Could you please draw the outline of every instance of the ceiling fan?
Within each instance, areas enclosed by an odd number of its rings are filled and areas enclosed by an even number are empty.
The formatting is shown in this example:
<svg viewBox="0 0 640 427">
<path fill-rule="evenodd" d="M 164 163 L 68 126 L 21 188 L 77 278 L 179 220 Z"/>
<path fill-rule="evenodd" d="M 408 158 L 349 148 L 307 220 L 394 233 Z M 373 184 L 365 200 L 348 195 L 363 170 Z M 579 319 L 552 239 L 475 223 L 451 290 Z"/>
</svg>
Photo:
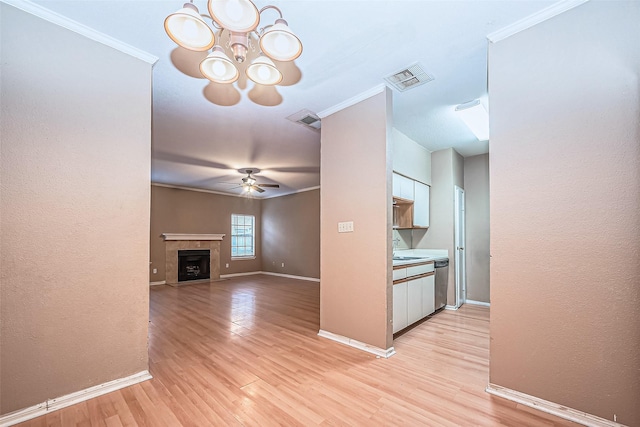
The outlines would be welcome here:
<svg viewBox="0 0 640 427">
<path fill-rule="evenodd" d="M 255 178 L 252 175 L 260 172 L 260 170 L 255 168 L 238 169 L 238 171 L 244 174 L 246 173 L 248 175 L 242 179 L 242 183 L 240 185 L 243 189 L 243 191 L 249 192 L 256 191 L 259 193 L 265 192 L 264 188 L 279 188 L 279 184 L 259 184 Z"/>
</svg>

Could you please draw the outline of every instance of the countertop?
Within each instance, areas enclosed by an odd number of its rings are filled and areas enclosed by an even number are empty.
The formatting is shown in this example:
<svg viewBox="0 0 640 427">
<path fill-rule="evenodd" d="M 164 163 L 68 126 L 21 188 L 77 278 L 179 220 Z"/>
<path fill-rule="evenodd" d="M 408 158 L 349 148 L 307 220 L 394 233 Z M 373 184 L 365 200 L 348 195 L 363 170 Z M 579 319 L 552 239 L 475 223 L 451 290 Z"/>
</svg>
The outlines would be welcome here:
<svg viewBox="0 0 640 427">
<path fill-rule="evenodd" d="M 417 259 L 393 260 L 393 266 L 409 265 L 426 261 L 432 261 L 448 259 L 448 251 L 445 249 L 401 249 L 394 251 L 394 257 L 402 257 L 419 258 Z"/>
</svg>

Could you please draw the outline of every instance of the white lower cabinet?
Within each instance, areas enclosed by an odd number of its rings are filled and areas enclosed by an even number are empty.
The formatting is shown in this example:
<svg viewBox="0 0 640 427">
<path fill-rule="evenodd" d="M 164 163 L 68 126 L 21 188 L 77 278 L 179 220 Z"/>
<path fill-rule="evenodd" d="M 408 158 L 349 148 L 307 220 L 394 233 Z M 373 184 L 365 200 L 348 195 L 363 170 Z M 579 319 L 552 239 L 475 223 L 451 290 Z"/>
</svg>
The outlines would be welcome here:
<svg viewBox="0 0 640 427">
<path fill-rule="evenodd" d="M 428 276 L 419 277 L 399 283 L 393 284 L 393 334 L 433 313 L 435 310 L 435 277 L 433 274 Z M 398 273 L 398 277 L 404 278 L 411 275 Z M 433 269 L 433 263 L 429 266 Z M 394 270 L 394 278 L 396 271 L 400 270 Z"/>
<path fill-rule="evenodd" d="M 407 305 L 408 325 L 415 323 L 423 317 L 423 288 L 424 278 L 420 278 L 408 281 L 407 296 Z"/>
<path fill-rule="evenodd" d="M 404 282 L 399 284 L 393 285 L 393 333 L 394 333 L 408 326 L 407 299 L 408 282 Z"/>
<path fill-rule="evenodd" d="M 425 317 L 431 314 L 435 311 L 435 277 L 436 276 L 433 275 L 422 278 L 422 297 L 421 299 L 422 317 Z"/>
</svg>

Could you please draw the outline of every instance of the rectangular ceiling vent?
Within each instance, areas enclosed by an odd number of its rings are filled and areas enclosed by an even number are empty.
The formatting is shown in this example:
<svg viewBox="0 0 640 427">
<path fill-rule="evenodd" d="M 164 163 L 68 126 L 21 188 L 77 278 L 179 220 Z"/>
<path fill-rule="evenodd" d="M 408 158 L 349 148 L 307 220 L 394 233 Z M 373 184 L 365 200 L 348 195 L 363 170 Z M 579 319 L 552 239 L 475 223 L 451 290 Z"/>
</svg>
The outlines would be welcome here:
<svg viewBox="0 0 640 427">
<path fill-rule="evenodd" d="M 309 110 L 304 109 L 287 117 L 287 119 L 291 121 L 302 125 L 306 127 L 314 130 L 319 131 L 321 127 L 321 119 L 314 113 Z"/>
<path fill-rule="evenodd" d="M 403 92 L 434 80 L 434 77 L 425 71 L 423 67 L 418 62 L 404 69 L 388 76 L 385 79 L 392 87 L 399 91 Z"/>
</svg>

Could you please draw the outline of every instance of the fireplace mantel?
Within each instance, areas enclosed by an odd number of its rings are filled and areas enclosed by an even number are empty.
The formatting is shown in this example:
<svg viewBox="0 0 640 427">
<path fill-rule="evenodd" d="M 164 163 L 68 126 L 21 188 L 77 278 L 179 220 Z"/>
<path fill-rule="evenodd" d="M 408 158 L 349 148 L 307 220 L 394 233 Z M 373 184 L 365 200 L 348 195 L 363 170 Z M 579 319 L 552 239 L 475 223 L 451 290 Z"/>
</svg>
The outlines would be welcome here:
<svg viewBox="0 0 640 427">
<path fill-rule="evenodd" d="M 226 234 L 194 234 L 172 233 L 163 233 L 162 235 L 165 241 L 221 241 Z"/>
</svg>

